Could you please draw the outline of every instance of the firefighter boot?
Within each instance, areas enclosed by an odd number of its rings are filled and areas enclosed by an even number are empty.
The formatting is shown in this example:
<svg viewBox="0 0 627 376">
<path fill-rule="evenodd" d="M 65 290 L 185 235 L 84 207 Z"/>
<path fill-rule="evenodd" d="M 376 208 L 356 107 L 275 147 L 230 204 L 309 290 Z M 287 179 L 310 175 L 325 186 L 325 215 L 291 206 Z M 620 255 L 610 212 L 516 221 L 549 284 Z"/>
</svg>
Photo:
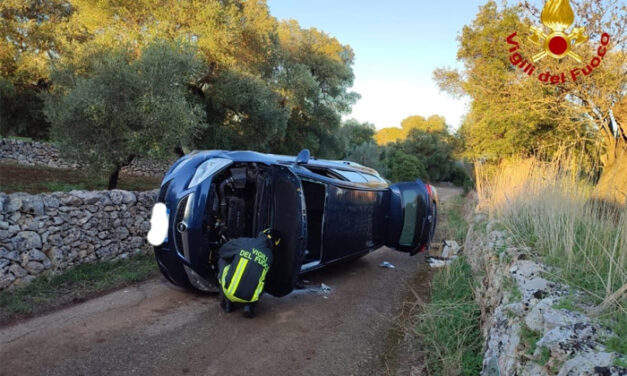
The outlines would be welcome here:
<svg viewBox="0 0 627 376">
<path fill-rule="evenodd" d="M 220 293 L 220 305 L 222 309 L 225 313 L 229 313 L 233 311 L 233 307 L 231 302 L 223 295 L 222 290 Z"/>
<path fill-rule="evenodd" d="M 254 303 L 249 303 L 251 304 L 245 304 L 243 309 L 243 313 L 246 318 L 254 318 L 255 316 L 254 307 Z"/>
</svg>

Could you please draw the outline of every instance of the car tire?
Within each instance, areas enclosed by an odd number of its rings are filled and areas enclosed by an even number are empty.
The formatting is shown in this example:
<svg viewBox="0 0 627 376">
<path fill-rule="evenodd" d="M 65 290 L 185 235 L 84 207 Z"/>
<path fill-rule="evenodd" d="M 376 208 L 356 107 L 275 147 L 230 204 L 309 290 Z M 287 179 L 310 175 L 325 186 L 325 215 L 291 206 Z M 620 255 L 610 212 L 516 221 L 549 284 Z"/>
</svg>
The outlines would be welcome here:
<svg viewBox="0 0 627 376">
<path fill-rule="evenodd" d="M 158 253 L 162 251 L 155 246 L 155 258 L 160 271 L 163 276 L 170 282 L 174 285 L 191 291 L 199 291 L 190 283 L 188 278 L 181 264 L 177 262 L 169 262 L 167 269 L 163 262 L 165 261 L 159 258 Z M 175 275 L 171 274 L 175 272 Z"/>
</svg>

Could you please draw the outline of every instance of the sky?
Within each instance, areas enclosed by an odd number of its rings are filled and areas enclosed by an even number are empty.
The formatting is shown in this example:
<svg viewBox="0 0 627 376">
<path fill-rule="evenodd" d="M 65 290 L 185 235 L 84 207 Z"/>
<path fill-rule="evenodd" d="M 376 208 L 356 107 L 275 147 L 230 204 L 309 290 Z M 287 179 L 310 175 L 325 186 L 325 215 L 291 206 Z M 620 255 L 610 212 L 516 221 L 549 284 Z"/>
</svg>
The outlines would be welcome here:
<svg viewBox="0 0 627 376">
<path fill-rule="evenodd" d="M 462 67 L 456 60 L 458 45 L 457 37 L 464 25 L 470 23 L 485 0 L 386 0 L 268 0 L 271 14 L 279 19 L 296 19 L 303 28 L 315 27 L 338 39 L 341 43 L 350 45 L 356 54 L 353 68 L 355 76 L 353 90 L 361 94 L 361 98 L 353 107 L 353 112 L 344 118 L 355 118 L 360 121 L 373 123 L 377 129 L 399 125 L 403 119 L 412 115 L 429 116 L 435 114 L 444 116 L 453 131 L 458 128 L 467 109 L 468 100 L 454 98 L 439 90 L 432 77 L 433 69 L 440 67 Z"/>
</svg>

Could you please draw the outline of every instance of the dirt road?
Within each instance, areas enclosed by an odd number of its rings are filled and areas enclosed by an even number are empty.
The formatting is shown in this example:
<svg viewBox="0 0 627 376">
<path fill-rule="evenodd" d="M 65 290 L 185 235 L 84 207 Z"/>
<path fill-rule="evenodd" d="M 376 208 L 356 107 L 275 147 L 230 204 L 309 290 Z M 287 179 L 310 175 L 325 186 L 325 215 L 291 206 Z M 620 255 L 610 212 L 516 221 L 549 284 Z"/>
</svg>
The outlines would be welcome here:
<svg viewBox="0 0 627 376">
<path fill-rule="evenodd" d="M 341 265 L 306 275 L 309 289 L 298 290 L 286 297 L 279 299 L 264 295 L 257 309 L 258 318 L 246 320 L 239 311 L 226 315 L 221 310 L 216 296 L 196 295 L 176 288 L 161 279 L 154 279 L 63 310 L 0 329 L 0 375 L 313 375 L 377 375 L 382 373 L 380 356 L 385 350 L 387 334 L 409 283 L 417 291 L 429 291 L 423 259 L 383 248 L 350 264 Z M 438 189 L 440 196 L 446 198 L 458 192 L 449 188 Z M 383 260 L 394 264 L 396 269 L 378 267 Z M 319 289 L 322 282 L 332 290 L 325 292 Z"/>
</svg>

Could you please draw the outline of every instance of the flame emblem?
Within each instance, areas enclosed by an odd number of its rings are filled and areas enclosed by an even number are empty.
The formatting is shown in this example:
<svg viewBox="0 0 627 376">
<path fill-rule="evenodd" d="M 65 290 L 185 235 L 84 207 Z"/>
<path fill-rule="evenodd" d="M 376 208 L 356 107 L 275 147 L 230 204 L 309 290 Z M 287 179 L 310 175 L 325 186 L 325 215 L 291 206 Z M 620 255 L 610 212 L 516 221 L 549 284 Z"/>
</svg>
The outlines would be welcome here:
<svg viewBox="0 0 627 376">
<path fill-rule="evenodd" d="M 583 27 L 573 28 L 571 32 L 567 35 L 566 30 L 574 23 L 574 14 L 569 2 L 569 0 L 547 0 L 541 14 L 541 21 L 544 26 L 552 31 L 547 35 L 541 27 L 532 26 L 530 29 L 532 34 L 529 38 L 535 45 L 544 46 L 545 50 L 531 57 L 534 63 L 547 56 L 558 59 L 569 56 L 580 63 L 582 60 L 580 56 L 570 49 L 588 40 L 588 38 Z"/>
</svg>

